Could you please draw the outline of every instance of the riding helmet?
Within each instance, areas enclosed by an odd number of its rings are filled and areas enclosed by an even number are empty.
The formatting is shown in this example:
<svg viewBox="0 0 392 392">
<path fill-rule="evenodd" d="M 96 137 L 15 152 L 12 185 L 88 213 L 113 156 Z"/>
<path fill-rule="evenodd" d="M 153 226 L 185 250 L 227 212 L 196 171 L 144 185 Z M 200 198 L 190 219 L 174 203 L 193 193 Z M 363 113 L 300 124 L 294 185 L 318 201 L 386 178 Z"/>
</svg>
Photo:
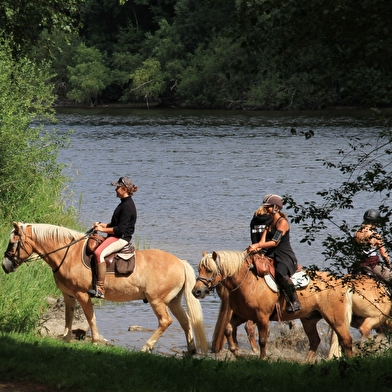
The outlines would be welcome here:
<svg viewBox="0 0 392 392">
<path fill-rule="evenodd" d="M 263 206 L 269 206 L 273 205 L 278 207 L 279 209 L 283 209 L 283 206 L 282 199 L 280 196 L 272 194 L 268 194 L 270 195 L 266 195 L 263 200 Z"/>
<path fill-rule="evenodd" d="M 363 218 L 364 222 L 371 223 L 377 223 L 381 222 L 381 217 L 379 211 L 375 209 L 368 209 L 364 214 Z"/>
</svg>

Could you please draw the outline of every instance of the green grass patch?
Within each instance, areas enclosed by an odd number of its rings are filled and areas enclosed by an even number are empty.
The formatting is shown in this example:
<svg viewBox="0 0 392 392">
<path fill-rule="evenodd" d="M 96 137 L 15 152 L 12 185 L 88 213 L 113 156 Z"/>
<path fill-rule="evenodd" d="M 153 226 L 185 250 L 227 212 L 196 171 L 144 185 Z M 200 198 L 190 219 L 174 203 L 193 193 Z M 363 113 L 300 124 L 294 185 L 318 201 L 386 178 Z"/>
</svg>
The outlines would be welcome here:
<svg viewBox="0 0 392 392">
<path fill-rule="evenodd" d="M 389 391 L 392 379 L 391 356 L 383 356 L 368 358 L 344 359 L 311 365 L 280 361 L 276 362 L 263 361 L 253 358 L 248 360 L 222 361 L 201 358 L 175 358 L 128 351 L 118 347 L 92 345 L 90 342 L 67 343 L 51 338 L 39 338 L 32 334 L 0 334 L 0 378 L 5 381 L 13 377 L 45 384 L 56 390 L 78 392 L 115 391 L 212 391 L 216 392 L 239 391 L 321 391 Z"/>
</svg>

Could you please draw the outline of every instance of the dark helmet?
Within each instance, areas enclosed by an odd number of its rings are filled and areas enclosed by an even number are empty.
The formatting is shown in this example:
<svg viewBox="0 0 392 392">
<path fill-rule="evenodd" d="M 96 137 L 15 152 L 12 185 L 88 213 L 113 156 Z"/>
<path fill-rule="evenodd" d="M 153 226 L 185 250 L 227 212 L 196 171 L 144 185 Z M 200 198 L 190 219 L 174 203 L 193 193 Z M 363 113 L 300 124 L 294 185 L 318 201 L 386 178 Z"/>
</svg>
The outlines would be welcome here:
<svg viewBox="0 0 392 392">
<path fill-rule="evenodd" d="M 370 209 L 366 211 L 363 217 L 364 222 L 373 223 L 380 223 L 382 219 L 380 214 L 378 210 L 374 209 Z"/>
</svg>

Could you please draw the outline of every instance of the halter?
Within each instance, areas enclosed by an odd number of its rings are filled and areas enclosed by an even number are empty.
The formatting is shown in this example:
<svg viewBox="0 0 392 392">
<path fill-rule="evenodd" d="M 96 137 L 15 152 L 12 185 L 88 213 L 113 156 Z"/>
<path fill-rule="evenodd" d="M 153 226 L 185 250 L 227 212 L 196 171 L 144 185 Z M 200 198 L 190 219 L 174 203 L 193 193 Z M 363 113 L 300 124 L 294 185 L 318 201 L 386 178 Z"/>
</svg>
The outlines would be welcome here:
<svg viewBox="0 0 392 392">
<path fill-rule="evenodd" d="M 76 240 L 71 241 L 70 243 L 54 250 L 46 253 L 38 253 L 37 256 L 29 256 L 25 259 L 21 259 L 20 253 L 21 249 L 25 250 L 27 254 L 28 253 L 25 247 L 23 247 L 22 234 L 17 241 L 16 246 L 16 254 L 12 254 L 10 247 L 15 248 L 15 243 L 9 244 L 9 245 L 4 255 L 12 264 L 15 269 L 21 265 L 21 264 L 36 260 L 57 252 L 63 249 L 67 248 L 67 250 L 63 257 L 61 262 L 58 267 L 54 270 L 51 271 L 55 274 L 59 270 L 65 260 L 66 257 L 71 246 L 81 241 L 90 235 L 91 233 L 87 231 L 84 236 Z"/>
</svg>

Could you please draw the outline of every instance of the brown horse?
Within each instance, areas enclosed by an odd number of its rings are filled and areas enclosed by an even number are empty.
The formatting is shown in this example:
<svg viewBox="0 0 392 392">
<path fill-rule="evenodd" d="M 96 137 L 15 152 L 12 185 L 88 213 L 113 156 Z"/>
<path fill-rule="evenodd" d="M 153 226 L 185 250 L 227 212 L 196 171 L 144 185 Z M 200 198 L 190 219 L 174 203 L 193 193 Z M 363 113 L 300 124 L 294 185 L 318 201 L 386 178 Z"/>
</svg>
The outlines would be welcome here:
<svg viewBox="0 0 392 392">
<path fill-rule="evenodd" d="M 353 293 L 353 304 L 352 308 L 353 312 L 351 325 L 359 330 L 363 339 L 369 339 L 372 329 L 376 330 L 378 333 L 383 334 L 388 331 L 392 331 L 391 316 L 391 309 L 392 303 L 389 292 L 384 284 L 377 281 L 366 275 L 349 275 L 344 277 L 352 287 Z M 336 334 L 332 331 L 331 340 L 331 344 L 329 354 L 329 358 L 337 357 L 341 357 L 341 352 Z"/>
<path fill-rule="evenodd" d="M 131 275 L 118 277 L 113 274 L 107 273 L 105 299 L 118 302 L 147 299 L 158 319 L 158 328 L 147 341 L 141 351 L 151 352 L 157 341 L 172 322 L 168 308 L 178 320 L 185 333 L 187 344 L 188 354 L 195 354 L 199 348 L 206 353 L 208 348 L 200 302 L 193 296 L 191 291 L 196 281 L 195 273 L 189 263 L 161 250 L 152 249 L 136 251 L 136 266 L 134 271 Z M 4 256 L 2 266 L 5 273 L 14 272 L 16 268 L 24 262 L 29 261 L 32 254 L 37 254 L 37 258 L 42 258 L 53 270 L 55 282 L 63 294 L 65 303 L 65 328 L 63 336 L 67 341 L 71 338 L 75 299 L 80 303 L 90 327 L 93 342 L 103 341 L 98 331 L 92 303 L 87 291 L 92 288 L 92 272 L 82 261 L 82 254 L 86 240 L 86 235 L 66 228 L 45 224 L 34 224 L 14 223 L 14 229 L 11 234 L 9 244 Z M 189 316 L 183 307 L 181 301 L 184 294 Z"/>
<path fill-rule="evenodd" d="M 324 272 L 315 273 L 307 287 L 298 292 L 301 304 L 302 310 L 292 313 L 288 313 L 284 310 L 286 303 L 284 296 L 274 292 L 269 288 L 264 279 L 257 277 L 252 271 L 253 266 L 246 252 L 230 251 L 222 251 L 204 255 L 198 266 L 199 275 L 192 293 L 198 298 L 203 298 L 220 283 L 229 290 L 229 304 L 234 313 L 228 325 L 223 324 L 230 349 L 234 355 L 238 355 L 238 348 L 235 343 L 232 333 L 240 324 L 248 320 L 253 320 L 258 327 L 259 337 L 260 357 L 265 358 L 268 333 L 269 321 L 290 320 L 300 318 L 310 344 L 307 361 L 312 361 L 320 342 L 317 326 L 318 321 L 323 318 L 337 334 L 341 345 L 347 356 L 352 357 L 352 339 L 349 331 L 352 309 L 352 292 L 344 285 L 342 281 L 331 276 Z"/>
</svg>

